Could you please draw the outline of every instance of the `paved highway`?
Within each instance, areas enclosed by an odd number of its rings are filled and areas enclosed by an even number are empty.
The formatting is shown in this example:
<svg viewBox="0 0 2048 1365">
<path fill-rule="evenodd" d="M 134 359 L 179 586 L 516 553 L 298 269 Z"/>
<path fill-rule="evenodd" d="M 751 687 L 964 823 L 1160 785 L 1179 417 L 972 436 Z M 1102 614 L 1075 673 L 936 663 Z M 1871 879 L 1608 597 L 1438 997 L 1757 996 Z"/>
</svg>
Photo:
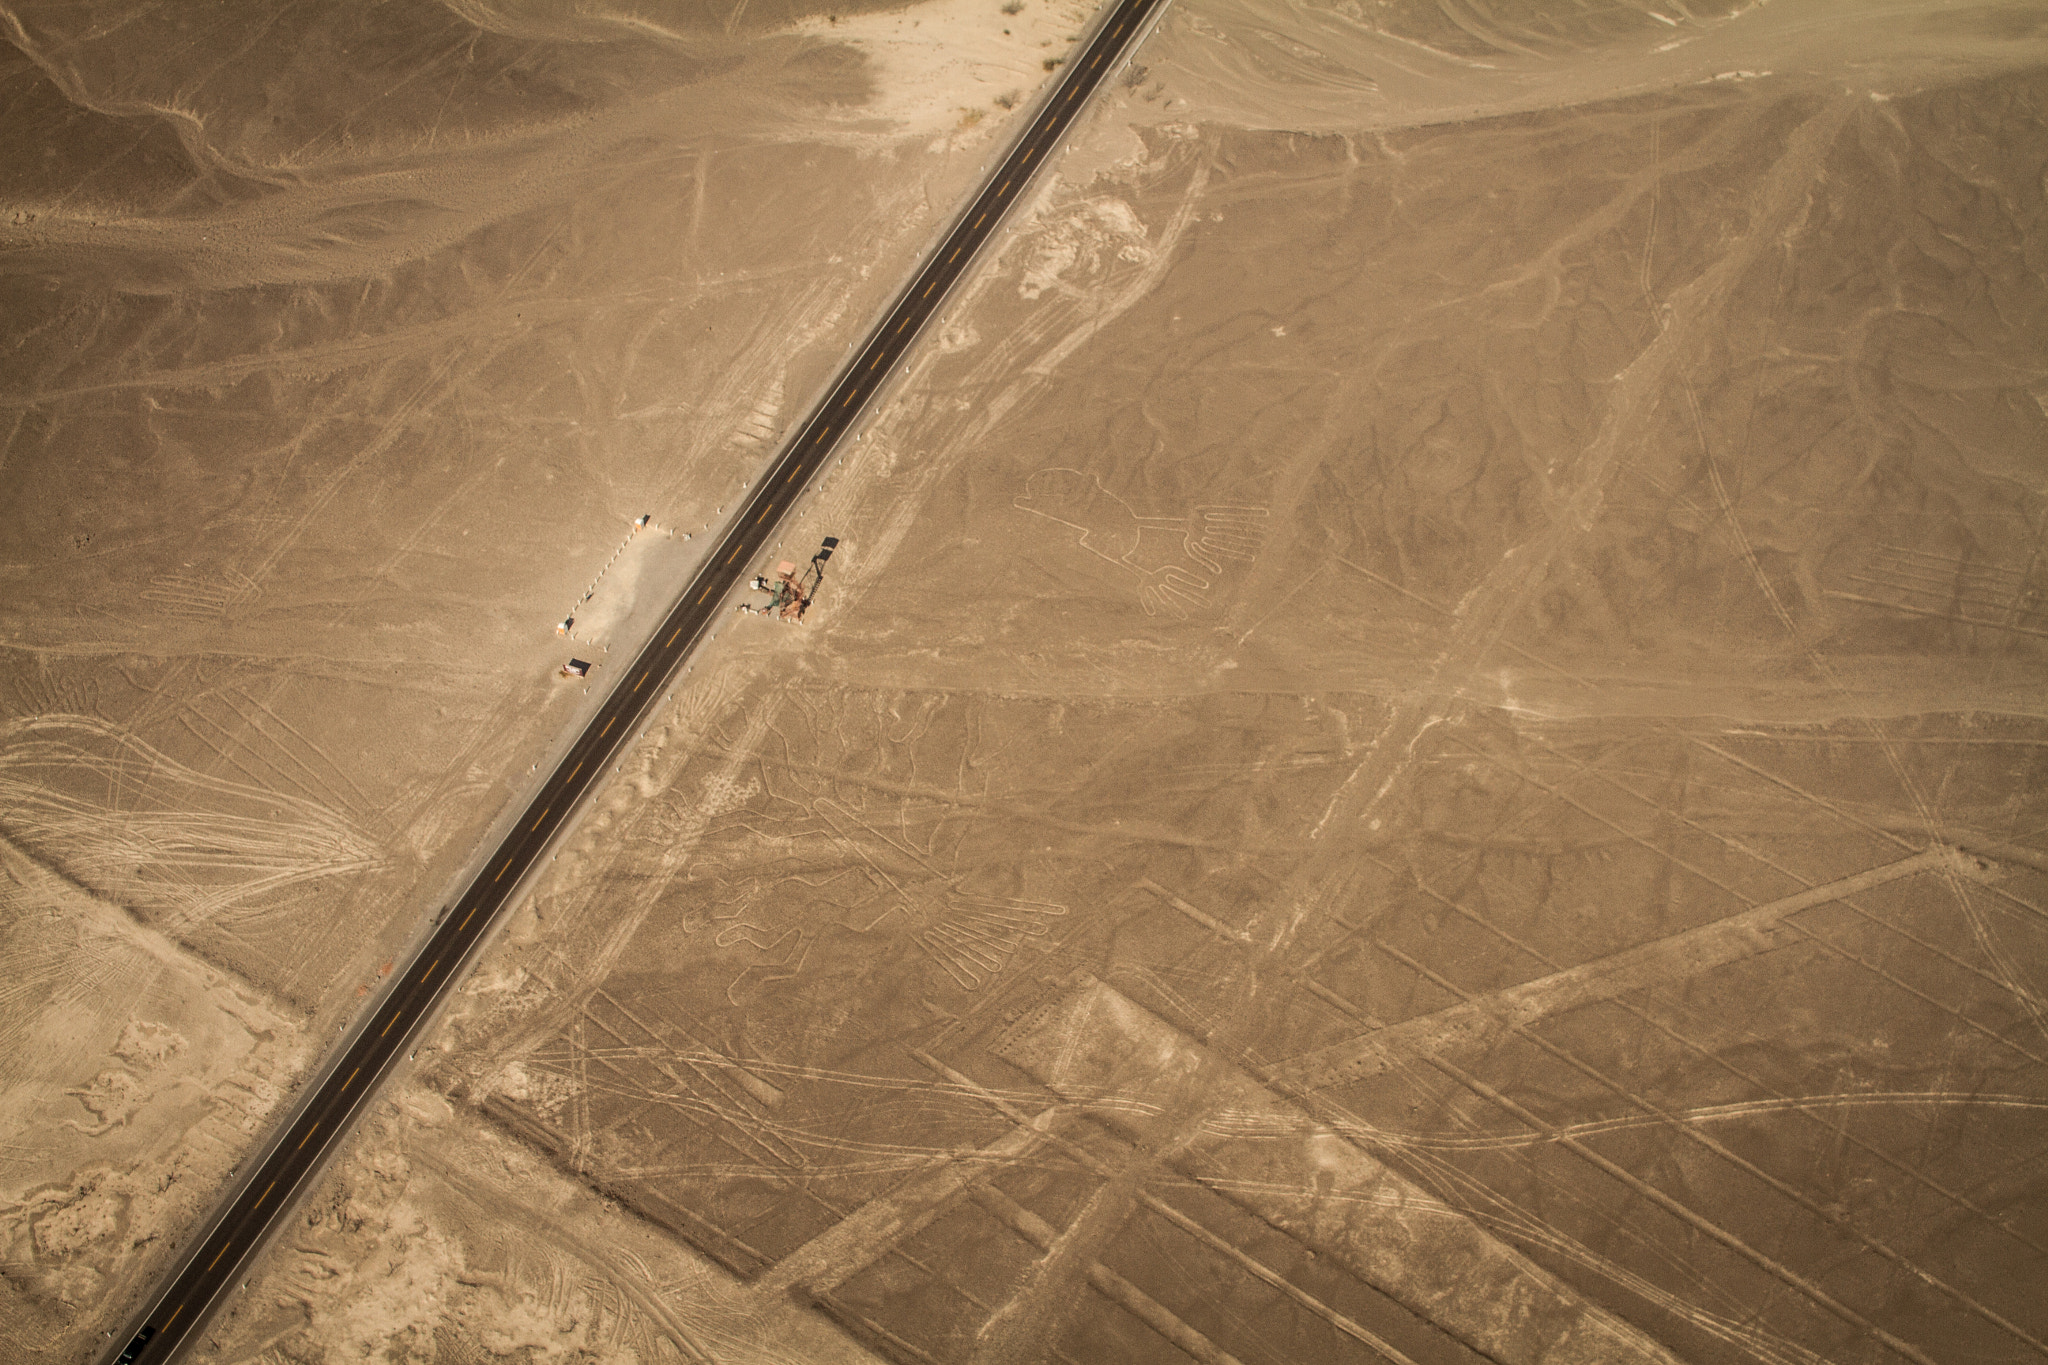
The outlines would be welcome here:
<svg viewBox="0 0 2048 1365">
<path fill-rule="evenodd" d="M 1068 62 L 1066 74 L 954 228 L 929 257 L 809 416 L 649 642 L 613 685 L 612 691 L 464 894 L 452 905 L 371 1018 L 349 1035 L 324 1081 L 305 1099 L 239 1195 L 195 1244 L 122 1348 L 105 1359 L 155 1365 L 170 1361 L 204 1324 L 267 1237 L 274 1219 L 294 1204 L 396 1057 L 415 1045 L 417 1033 L 560 830 L 637 727 L 760 553 L 772 543 L 784 516 L 957 282 L 1080 111 L 1163 0 L 1120 0 L 1087 47 Z"/>
</svg>

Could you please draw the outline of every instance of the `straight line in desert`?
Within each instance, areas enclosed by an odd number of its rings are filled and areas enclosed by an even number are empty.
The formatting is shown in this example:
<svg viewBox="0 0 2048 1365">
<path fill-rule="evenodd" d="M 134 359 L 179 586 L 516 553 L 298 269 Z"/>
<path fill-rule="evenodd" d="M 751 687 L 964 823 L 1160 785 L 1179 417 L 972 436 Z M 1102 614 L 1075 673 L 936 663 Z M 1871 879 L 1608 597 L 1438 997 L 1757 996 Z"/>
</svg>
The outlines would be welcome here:
<svg viewBox="0 0 2048 1365">
<path fill-rule="evenodd" d="M 1580 1294 L 1478 1221 L 1433 1196 L 1207 1044 L 1202 1043 L 1085 971 L 1047 1007 L 1019 1019 L 991 1050 L 1143 1152 L 1157 1152 L 1160 1167 L 1189 1177 L 1409 1309 L 1435 1328 L 1497 1365 L 1675 1365 L 1678 1359 L 1646 1333 Z M 1213 1124 L 1219 1111 L 1250 1122 L 1258 1133 L 1245 1139 L 1238 1126 Z M 1143 1111 L 1126 1103 L 1135 1097 L 1154 1101 Z"/>
<path fill-rule="evenodd" d="M 1037 1147 L 1052 1146 L 1100 1178 L 1109 1179 L 1114 1171 L 1095 1152 L 1062 1134 L 1057 1123 L 1075 1112 L 1065 1104 L 1030 1115 L 1008 1099 L 924 1051 L 913 1054 L 958 1092 L 973 1096 L 1014 1125 L 1008 1134 L 970 1153 L 950 1154 L 942 1168 L 913 1178 L 850 1217 L 849 1224 L 866 1216 L 890 1229 L 901 1225 L 895 1211 L 913 1203 L 921 1208 L 935 1197 L 949 1200 L 963 1193 L 980 1201 L 980 1185 Z M 1149 1191 L 1140 1188 L 1135 1202 L 1319 1317 L 1337 1331 L 1366 1346 L 1392 1365 L 1415 1365 L 1411 1359 L 1392 1344 Z M 839 1236 L 834 1228 L 786 1259 L 790 1274 L 778 1265 L 756 1283 L 780 1287 L 793 1281 L 822 1294 L 890 1250 L 891 1240 L 857 1244 Z M 829 1244 L 843 1257 L 819 1272 L 814 1257 Z M 1096 1284 L 1109 1297 L 1158 1328 L 1135 1304 Z M 918 1218 L 918 1227 L 944 1208 L 942 1203 Z M 961 1171 L 970 1156 L 977 1159 L 972 1167 Z M 1017 1229 L 1035 1241 L 1034 1232 Z M 1185 1352 L 1190 1343 L 1176 1340 Z M 805 1273 L 818 1278 L 801 1281 Z"/>
<path fill-rule="evenodd" d="M 1334 795 L 1312 831 L 1319 839 L 1335 824 L 1346 829 L 1366 819 L 1398 783 L 1422 734 L 1438 720 L 1445 685 L 1476 666 L 1496 647 L 1543 582 L 1547 569 L 1591 528 L 1603 509 L 1607 489 L 1645 440 L 1667 384 L 1682 375 L 1701 334 L 1714 322 L 1723 301 L 1764 251 L 1775 248 L 1803 214 L 1823 160 L 1857 106 L 1845 96 L 1831 101 L 1796 129 L 1754 198 L 1748 229 L 1717 262 L 1671 295 L 1661 310 L 1664 324 L 1654 339 L 1614 378 L 1606 412 L 1593 438 L 1574 459 L 1571 480 L 1551 499 L 1549 523 L 1535 536 L 1507 550 L 1493 570 L 1456 605 L 1450 640 L 1434 661 L 1423 685 L 1399 702 L 1365 760 Z"/>
<path fill-rule="evenodd" d="M 1570 1051 L 1520 1023 L 1509 1026 L 1511 1032 L 1649 1115 L 1679 1138 L 1701 1147 L 1773 1190 L 1846 1236 L 2043 1356 L 2048 1356 L 2048 1345 L 1962 1288 L 1933 1273 L 1883 1241 L 1835 1215 L 1798 1188 L 1736 1152 L 1697 1125 L 1687 1121 Z M 1480 998 L 1392 945 L 1381 942 L 1376 946 L 1446 992 L 1470 1002 Z M 1708 1224 L 1701 1229 L 1775 1275 L 1784 1268 L 1726 1231 Z M 1577 1136 L 1547 1125 L 1539 1131 L 1583 1154 L 1587 1149 Z M 1631 1187 L 1642 1186 L 1652 1200 L 1675 1211 L 1684 1207 L 1631 1174 Z M 1439 1067 L 1463 1084 L 1463 1072 Z M 1868 1320 L 1852 1319 L 1861 1329 L 1874 1330 Z M 1681 1215 L 1691 1222 L 1696 1216 L 1687 1208 Z"/>
<path fill-rule="evenodd" d="M 1580 1007 L 1678 980 L 1785 945 L 1771 933 L 1785 917 L 1946 865 L 1958 855 L 1946 848 L 1935 848 L 1687 930 L 1297 1056 L 1272 1068 L 1267 1078 L 1289 1090 L 1308 1092 L 1383 1074 L 1411 1058 L 1460 1046 L 1481 1045 L 1513 1029 Z"/>
</svg>

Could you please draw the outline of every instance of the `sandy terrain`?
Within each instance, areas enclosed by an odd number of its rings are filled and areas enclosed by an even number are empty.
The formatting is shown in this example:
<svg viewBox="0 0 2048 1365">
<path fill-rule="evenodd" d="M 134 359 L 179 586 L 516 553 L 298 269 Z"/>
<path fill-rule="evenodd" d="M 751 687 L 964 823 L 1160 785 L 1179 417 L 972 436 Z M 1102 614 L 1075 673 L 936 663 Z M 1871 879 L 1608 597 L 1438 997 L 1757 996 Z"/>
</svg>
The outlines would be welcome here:
<svg viewBox="0 0 2048 1365">
<path fill-rule="evenodd" d="M 846 541 L 810 625 L 726 627 L 473 979 L 451 1021 L 212 1334 L 217 1361 L 1765 1361 L 2028 1361 L 2048 1355 L 2048 921 L 2043 500 L 2048 491 L 2048 12 L 2032 5 L 1178 2 L 796 527 Z M 599 650 L 633 623 L 974 170 L 996 127 L 1083 16 L 946 1 L 897 12 L 591 10 L 572 25 L 471 5 L 405 30 L 245 35 L 240 70 L 164 62 L 156 11 L 81 21 L 21 10 L 5 118 L 60 150 L 12 157 L 7 482 L 6 949 L 18 964 L 5 1099 L 10 1340 L 69 1360 L 124 1306 L 352 999 L 441 893 L 584 694 L 548 681 L 563 615 Z M 289 75 L 319 39 L 347 58 L 315 83 Z"/>
<path fill-rule="evenodd" d="M 1037 5 L 1013 18 L 956 4 L 933 11 L 933 33 L 972 32 L 974 65 L 911 64 L 899 24 L 778 6 L 681 16 L 480 4 L 222 12 L 120 4 L 7 7 L 0 61 L 0 327 L 0 583 L 0 916 L 10 985 L 0 1077 L 0 1356 L 75 1359 L 129 1308 L 304 1070 L 459 875 L 493 820 L 588 697 L 552 672 L 571 651 L 594 657 L 666 599 L 711 524 L 954 202 L 1085 8 Z M 915 80 L 919 102 L 876 98 Z"/>
</svg>

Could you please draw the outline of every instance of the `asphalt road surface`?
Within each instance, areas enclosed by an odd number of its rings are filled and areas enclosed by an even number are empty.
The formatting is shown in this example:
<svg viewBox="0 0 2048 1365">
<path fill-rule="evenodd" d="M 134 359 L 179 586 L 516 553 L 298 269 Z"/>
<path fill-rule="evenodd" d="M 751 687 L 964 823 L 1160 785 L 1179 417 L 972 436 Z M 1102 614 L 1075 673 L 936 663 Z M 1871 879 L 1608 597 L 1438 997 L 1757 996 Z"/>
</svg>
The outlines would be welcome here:
<svg viewBox="0 0 2048 1365">
<path fill-rule="evenodd" d="M 451 908 L 372 1017 L 352 1033 L 326 1080 L 307 1098 L 240 1194 L 189 1252 L 149 1311 L 108 1361 L 169 1362 L 200 1329 L 263 1243 L 275 1218 L 292 1206 L 396 1057 L 414 1047 L 419 1030 L 537 861 L 655 702 L 763 549 L 772 545 L 781 520 L 961 276 L 1077 115 L 1162 0 L 1121 0 L 1087 48 L 1077 55 L 1031 127 L 987 180 L 980 194 L 888 311 L 734 520 L 699 572 L 468 889 Z"/>
</svg>

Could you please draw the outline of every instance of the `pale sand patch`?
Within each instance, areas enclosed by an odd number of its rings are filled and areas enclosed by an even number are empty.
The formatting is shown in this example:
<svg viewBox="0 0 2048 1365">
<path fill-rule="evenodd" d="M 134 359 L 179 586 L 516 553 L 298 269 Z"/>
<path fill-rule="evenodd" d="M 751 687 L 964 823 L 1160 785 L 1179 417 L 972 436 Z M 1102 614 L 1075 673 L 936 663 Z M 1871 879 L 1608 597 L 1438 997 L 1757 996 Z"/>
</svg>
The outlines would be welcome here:
<svg viewBox="0 0 2048 1365">
<path fill-rule="evenodd" d="M 908 134 L 950 135 L 973 129 L 972 137 L 982 136 L 1008 112 L 997 101 L 1011 95 L 1022 108 L 1053 75 L 1043 63 L 1066 57 L 1097 8 L 1082 0 L 1027 0 L 1017 14 L 1004 14 L 1000 0 L 935 0 L 898 11 L 806 20 L 794 31 L 846 44 L 862 51 L 875 65 L 873 99 L 844 113 L 850 118 L 888 120 L 892 137 Z"/>
</svg>

